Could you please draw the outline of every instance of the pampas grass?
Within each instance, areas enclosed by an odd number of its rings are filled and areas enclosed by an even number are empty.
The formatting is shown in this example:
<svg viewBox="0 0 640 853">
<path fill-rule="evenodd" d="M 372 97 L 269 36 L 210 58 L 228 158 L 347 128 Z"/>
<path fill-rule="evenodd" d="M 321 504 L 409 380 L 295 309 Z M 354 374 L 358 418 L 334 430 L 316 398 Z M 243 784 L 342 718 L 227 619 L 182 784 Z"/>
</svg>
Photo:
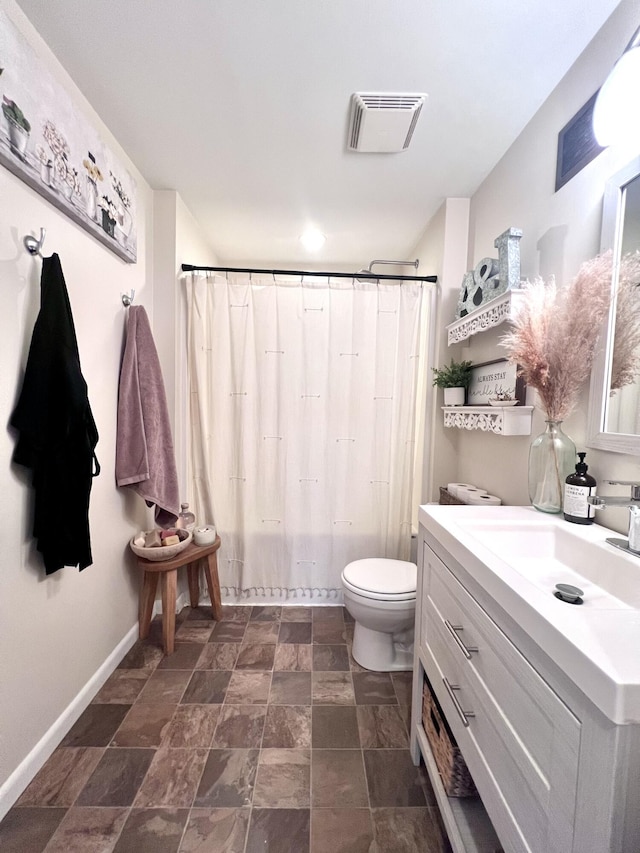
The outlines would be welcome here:
<svg viewBox="0 0 640 853">
<path fill-rule="evenodd" d="M 581 387 L 590 374 L 596 349 L 599 333 L 611 304 L 612 255 L 610 251 L 583 264 L 574 280 L 563 289 L 557 290 L 554 279 L 547 283 L 539 278 L 525 284 L 523 304 L 513 324 L 512 331 L 501 339 L 501 343 L 508 351 L 508 359 L 519 366 L 519 373 L 528 385 L 536 389 L 547 420 L 562 421 L 571 414 L 577 404 Z M 626 280 L 630 278 L 624 258 L 621 263 L 620 278 Z M 635 269 L 636 276 L 640 267 L 636 260 Z"/>
<path fill-rule="evenodd" d="M 612 392 L 636 381 L 640 372 L 640 286 L 640 253 L 636 252 L 623 258 L 625 274 L 621 276 L 616 299 L 616 316 L 610 387 Z"/>
</svg>

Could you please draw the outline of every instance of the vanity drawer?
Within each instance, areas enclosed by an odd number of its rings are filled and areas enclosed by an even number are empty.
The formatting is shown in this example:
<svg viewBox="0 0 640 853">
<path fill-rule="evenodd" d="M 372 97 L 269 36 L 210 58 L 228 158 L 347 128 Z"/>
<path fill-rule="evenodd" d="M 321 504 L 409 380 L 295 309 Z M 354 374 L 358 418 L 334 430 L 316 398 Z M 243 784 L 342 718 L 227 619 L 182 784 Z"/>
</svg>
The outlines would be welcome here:
<svg viewBox="0 0 640 853">
<path fill-rule="evenodd" d="M 445 676 L 447 668 L 452 668 L 453 676 L 464 688 L 465 709 L 473 713 L 465 733 L 487 765 L 512 816 L 529 849 L 541 853 L 566 853 L 572 849 L 575 797 L 580 739 L 580 723 L 487 614 L 434 554 L 425 548 L 424 606 L 421 641 L 431 650 Z M 466 756 L 473 774 L 474 765 L 471 757 Z M 480 781 L 476 780 L 480 793 L 484 795 Z M 459 738 L 460 728 L 453 728 Z M 514 850 L 520 848 L 514 840 Z"/>
</svg>

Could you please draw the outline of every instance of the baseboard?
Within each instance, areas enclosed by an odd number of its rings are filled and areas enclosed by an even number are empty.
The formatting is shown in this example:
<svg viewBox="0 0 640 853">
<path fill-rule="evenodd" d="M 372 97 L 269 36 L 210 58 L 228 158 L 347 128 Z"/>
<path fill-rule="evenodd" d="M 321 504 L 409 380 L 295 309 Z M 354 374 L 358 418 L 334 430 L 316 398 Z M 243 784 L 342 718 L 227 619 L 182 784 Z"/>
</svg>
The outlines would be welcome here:
<svg viewBox="0 0 640 853">
<path fill-rule="evenodd" d="M 183 592 L 176 598 L 176 613 L 180 613 L 183 608 L 190 605 L 190 598 L 188 592 Z M 162 603 L 161 599 L 157 599 L 154 603 L 152 614 L 152 618 L 162 613 Z M 201 602 L 202 600 L 202 593 L 201 595 Z"/>
<path fill-rule="evenodd" d="M 136 623 L 128 632 L 31 751 L 0 788 L 0 820 L 4 817 L 56 748 L 133 645 L 138 637 L 138 624 Z"/>
</svg>

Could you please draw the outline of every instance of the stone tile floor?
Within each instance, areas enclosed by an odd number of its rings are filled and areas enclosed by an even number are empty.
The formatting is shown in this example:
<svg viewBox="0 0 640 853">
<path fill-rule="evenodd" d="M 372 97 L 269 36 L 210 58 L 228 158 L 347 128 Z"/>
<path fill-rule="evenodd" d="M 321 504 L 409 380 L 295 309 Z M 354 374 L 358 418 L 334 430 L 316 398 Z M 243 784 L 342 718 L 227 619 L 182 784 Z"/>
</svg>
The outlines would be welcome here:
<svg viewBox="0 0 640 853">
<path fill-rule="evenodd" d="M 412 765 L 408 750 L 411 673 L 374 673 L 363 669 L 351 658 L 352 620 L 342 607 L 226 607 L 221 623 L 212 622 L 210 608 L 184 609 L 178 617 L 175 654 L 165 657 L 161 650 L 161 623 L 155 619 L 149 639 L 134 646 L 0 825 L 0 851 L 7 853 L 285 853 L 450 853 L 426 774 Z"/>
</svg>

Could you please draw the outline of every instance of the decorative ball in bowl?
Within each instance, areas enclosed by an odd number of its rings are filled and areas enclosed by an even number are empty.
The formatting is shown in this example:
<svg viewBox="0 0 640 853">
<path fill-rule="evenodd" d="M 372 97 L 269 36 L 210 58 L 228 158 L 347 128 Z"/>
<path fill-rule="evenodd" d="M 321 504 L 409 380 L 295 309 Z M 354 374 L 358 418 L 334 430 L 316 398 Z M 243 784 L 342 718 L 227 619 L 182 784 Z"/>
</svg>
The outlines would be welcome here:
<svg viewBox="0 0 640 853">
<path fill-rule="evenodd" d="M 499 407 L 510 407 L 518 405 L 518 400 L 511 399 L 507 400 L 492 399 L 488 401 L 490 406 Z"/>
<path fill-rule="evenodd" d="M 192 539 L 192 534 L 183 528 L 170 531 L 148 531 L 152 534 L 156 532 L 160 535 L 166 533 L 177 536 L 180 541 L 169 545 L 159 545 L 151 547 L 146 547 L 135 542 L 145 538 L 147 534 L 144 532 L 134 537 L 129 543 L 132 551 L 138 556 L 153 561 L 166 561 L 175 557 L 188 546 Z"/>
</svg>

